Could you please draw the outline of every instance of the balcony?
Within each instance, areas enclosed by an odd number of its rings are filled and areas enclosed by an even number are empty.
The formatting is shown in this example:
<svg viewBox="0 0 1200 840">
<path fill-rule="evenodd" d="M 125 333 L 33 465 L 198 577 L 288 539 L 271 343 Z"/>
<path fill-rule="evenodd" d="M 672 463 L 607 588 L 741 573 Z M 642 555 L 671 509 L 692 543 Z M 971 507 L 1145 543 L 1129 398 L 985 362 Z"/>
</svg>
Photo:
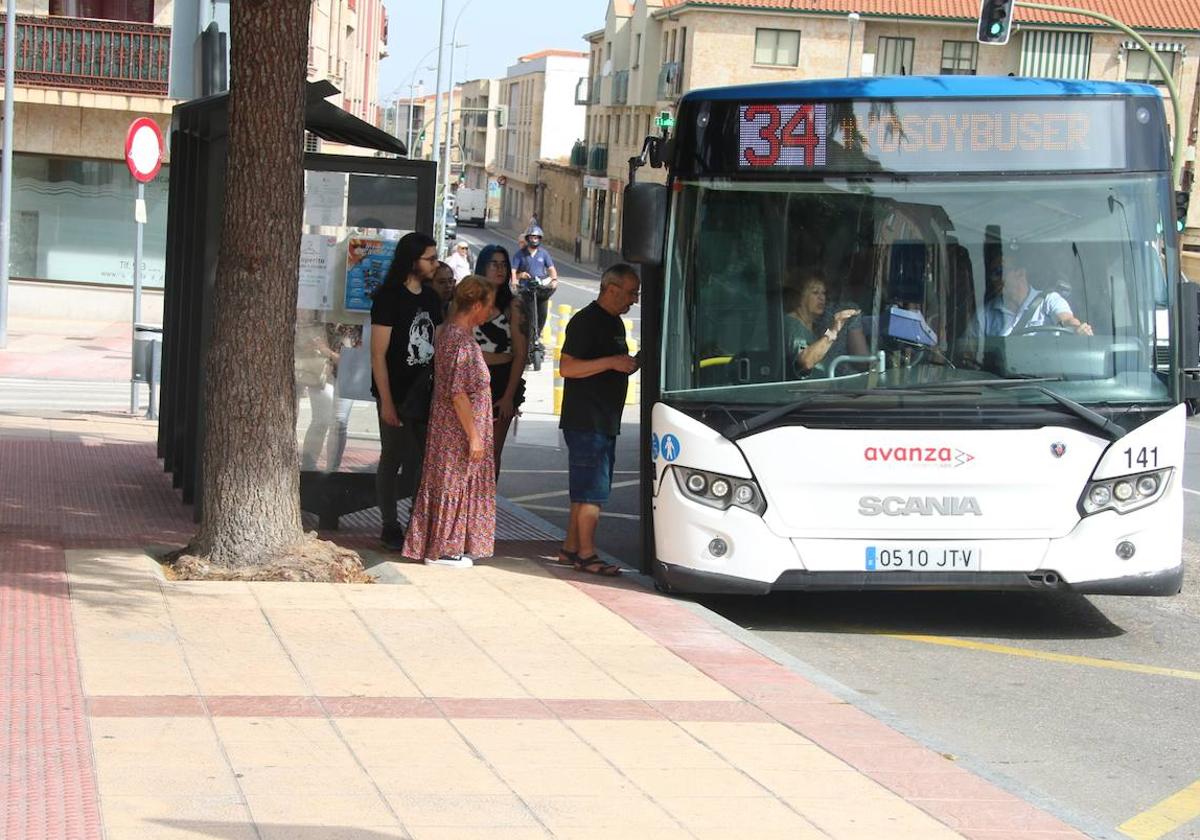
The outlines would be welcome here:
<svg viewBox="0 0 1200 840">
<path fill-rule="evenodd" d="M 14 83 L 21 86 L 165 97 L 168 91 L 170 28 L 144 23 L 17 15 L 15 75 Z M 0 63 L 3 59 L 4 23 L 0 18 Z"/>
<path fill-rule="evenodd" d="M 590 77 L 579 77 L 575 91 L 575 96 L 574 105 L 588 105 L 591 101 L 592 81 Z"/>
<path fill-rule="evenodd" d="M 590 82 L 590 104 L 597 105 L 601 103 L 601 96 L 602 78 L 593 78 Z"/>
<path fill-rule="evenodd" d="M 617 105 L 625 105 L 628 101 L 629 79 L 629 70 L 620 70 L 613 73 L 612 94 L 612 104 Z"/>
<path fill-rule="evenodd" d="M 601 175 L 607 173 L 608 151 L 606 145 L 596 145 L 591 148 L 588 154 L 588 173 Z"/>
<path fill-rule="evenodd" d="M 681 92 L 681 79 L 680 66 L 678 62 L 668 62 L 661 65 L 658 81 L 658 100 L 669 100 L 678 97 Z"/>
<path fill-rule="evenodd" d="M 570 166 L 580 169 L 586 168 L 588 161 L 587 145 L 581 140 L 575 143 L 572 149 L 570 157 Z"/>
</svg>

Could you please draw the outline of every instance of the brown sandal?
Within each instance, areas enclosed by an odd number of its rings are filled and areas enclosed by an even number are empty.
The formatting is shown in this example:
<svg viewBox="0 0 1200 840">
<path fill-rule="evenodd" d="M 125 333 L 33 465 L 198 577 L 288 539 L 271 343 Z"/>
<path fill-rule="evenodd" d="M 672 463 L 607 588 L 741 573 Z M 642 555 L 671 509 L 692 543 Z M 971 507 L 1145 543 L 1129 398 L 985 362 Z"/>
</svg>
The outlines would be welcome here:
<svg viewBox="0 0 1200 840">
<path fill-rule="evenodd" d="M 622 575 L 622 570 L 620 566 L 606 563 L 597 556 L 593 556 L 588 558 L 579 557 L 577 561 L 574 565 L 575 570 L 584 572 L 590 574 L 608 577 L 614 577 Z"/>
<path fill-rule="evenodd" d="M 564 548 L 560 548 L 555 563 L 557 565 L 574 567 L 580 562 L 580 558 L 577 552 L 569 551 Z"/>
</svg>

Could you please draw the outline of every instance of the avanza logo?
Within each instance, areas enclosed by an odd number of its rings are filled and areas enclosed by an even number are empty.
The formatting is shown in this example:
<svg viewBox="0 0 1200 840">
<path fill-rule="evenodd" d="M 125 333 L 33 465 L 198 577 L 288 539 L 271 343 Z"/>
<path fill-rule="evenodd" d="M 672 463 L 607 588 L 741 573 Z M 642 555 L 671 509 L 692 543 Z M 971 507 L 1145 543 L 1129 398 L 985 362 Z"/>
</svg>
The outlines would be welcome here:
<svg viewBox="0 0 1200 840">
<path fill-rule="evenodd" d="M 902 463 L 919 464 L 944 467 L 959 467 L 974 461 L 976 457 L 960 449 L 941 446 L 925 447 L 919 446 L 899 447 L 867 446 L 864 451 L 864 461 L 871 462 Z"/>
</svg>

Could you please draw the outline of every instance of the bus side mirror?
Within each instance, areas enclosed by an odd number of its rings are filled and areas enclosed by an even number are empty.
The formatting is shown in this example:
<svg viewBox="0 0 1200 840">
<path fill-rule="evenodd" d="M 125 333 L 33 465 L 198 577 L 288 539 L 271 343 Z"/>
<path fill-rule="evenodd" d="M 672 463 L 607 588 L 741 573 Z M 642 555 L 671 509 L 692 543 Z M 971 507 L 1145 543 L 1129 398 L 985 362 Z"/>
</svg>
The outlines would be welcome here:
<svg viewBox="0 0 1200 840">
<path fill-rule="evenodd" d="M 623 195 L 624 209 L 622 227 L 622 257 L 625 261 L 645 266 L 659 266 L 662 260 L 668 203 L 668 191 L 665 185 L 650 183 L 633 183 L 625 187 Z"/>
<path fill-rule="evenodd" d="M 1180 316 L 1181 368 L 1186 371 L 1200 371 L 1200 284 L 1184 280 L 1179 285 Z"/>
</svg>

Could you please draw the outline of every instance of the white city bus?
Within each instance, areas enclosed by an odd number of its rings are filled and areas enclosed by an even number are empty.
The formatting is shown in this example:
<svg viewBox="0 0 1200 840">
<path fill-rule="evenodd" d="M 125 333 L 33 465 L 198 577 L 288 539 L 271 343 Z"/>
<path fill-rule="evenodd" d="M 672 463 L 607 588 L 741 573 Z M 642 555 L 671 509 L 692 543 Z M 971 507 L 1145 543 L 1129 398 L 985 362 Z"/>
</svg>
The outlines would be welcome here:
<svg viewBox="0 0 1200 840">
<path fill-rule="evenodd" d="M 1145 85 L 985 77 L 897 77 L 757 85 L 692 92 L 679 102 L 675 137 L 649 138 L 640 160 L 668 168 L 667 184 L 632 183 L 625 194 L 623 250 L 643 270 L 643 476 L 644 566 L 662 587 L 677 591 L 751 593 L 790 589 L 945 588 L 1168 595 L 1180 590 L 1185 407 L 1198 365 L 1196 288 L 1181 281 L 1165 118 L 1159 92 Z M 833 330 L 831 315 L 855 311 Z"/>
</svg>

